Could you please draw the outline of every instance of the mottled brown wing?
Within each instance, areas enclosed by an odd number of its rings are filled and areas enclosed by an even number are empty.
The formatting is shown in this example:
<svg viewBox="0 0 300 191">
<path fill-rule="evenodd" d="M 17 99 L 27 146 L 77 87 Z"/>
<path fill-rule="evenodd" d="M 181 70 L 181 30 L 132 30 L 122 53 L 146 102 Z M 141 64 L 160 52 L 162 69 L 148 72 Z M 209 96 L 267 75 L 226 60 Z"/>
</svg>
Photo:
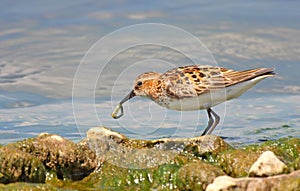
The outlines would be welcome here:
<svg viewBox="0 0 300 191">
<path fill-rule="evenodd" d="M 179 98 L 190 97 L 197 96 L 201 94 L 206 93 L 212 90 L 220 89 L 226 87 L 248 80 L 255 78 L 255 77 L 269 73 L 270 75 L 273 71 L 273 69 L 259 68 L 250 70 L 242 71 L 236 71 L 224 68 L 211 66 L 199 66 L 195 65 L 193 66 L 185 66 L 173 69 L 168 71 L 161 76 L 162 81 L 165 82 L 166 92 L 170 97 Z"/>
<path fill-rule="evenodd" d="M 207 92 L 213 89 L 224 87 L 225 83 L 230 83 L 225 81 L 221 74 L 221 69 L 218 67 L 206 66 L 208 67 L 195 65 L 193 66 L 186 66 L 173 69 L 168 71 L 161 76 L 162 81 L 166 84 L 166 92 L 170 97 L 179 98 L 198 96 L 199 95 Z"/>
</svg>

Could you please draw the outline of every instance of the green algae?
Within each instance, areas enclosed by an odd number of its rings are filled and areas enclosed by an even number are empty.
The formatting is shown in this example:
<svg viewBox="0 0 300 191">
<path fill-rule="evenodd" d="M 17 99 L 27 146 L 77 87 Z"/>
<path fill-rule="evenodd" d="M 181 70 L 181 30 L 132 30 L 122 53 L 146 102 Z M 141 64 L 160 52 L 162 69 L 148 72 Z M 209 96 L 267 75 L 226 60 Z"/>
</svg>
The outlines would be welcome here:
<svg viewBox="0 0 300 191">
<path fill-rule="evenodd" d="M 47 179 L 47 183 L 61 188 L 81 190 L 125 190 L 123 189 L 132 190 L 148 190 L 152 189 L 157 190 L 181 190 L 185 188 L 192 188 L 200 183 L 201 187 L 205 186 L 213 180 L 216 176 L 225 174 L 221 170 L 214 166 L 200 161 L 189 161 L 184 155 L 176 158 L 172 164 L 164 164 L 160 165 L 155 168 L 143 169 L 134 169 L 124 168 L 105 162 L 104 162 L 102 166 L 98 171 L 91 174 L 82 180 L 77 182 L 65 181 L 55 178 Z M 206 177 L 210 177 L 210 181 L 206 181 Z M 188 186 L 183 182 L 189 181 Z"/>
<path fill-rule="evenodd" d="M 93 173 L 89 178 L 84 180 L 84 182 L 90 181 L 94 182 L 93 187 L 96 189 L 106 189 L 123 190 L 126 188 L 131 188 L 138 187 L 144 190 L 150 187 L 151 184 L 153 180 L 153 169 L 134 169 L 124 168 L 108 163 L 105 162 L 101 168 L 98 173 Z"/>
<path fill-rule="evenodd" d="M 261 144 L 257 144 L 249 145 L 239 149 L 230 149 L 224 152 L 222 152 L 218 155 L 217 160 L 218 165 L 220 166 L 227 175 L 234 177 L 243 177 L 247 176 L 250 168 L 260 155 L 262 153 L 265 151 L 271 151 L 281 160 L 289 167 L 287 172 L 291 172 L 295 170 L 300 169 L 300 139 L 296 138 L 283 138 L 277 140 L 267 141 Z"/>
<path fill-rule="evenodd" d="M 247 146 L 244 149 L 247 151 L 253 151 L 257 153 L 261 153 L 268 150 L 274 152 L 275 155 L 281 160 L 289 167 L 289 171 L 291 172 L 295 170 L 300 169 L 299 163 L 296 161 L 300 160 L 300 139 L 298 138 L 281 138 L 281 139 L 269 141 L 264 142 L 263 144 L 257 145 L 256 144 Z"/>
<path fill-rule="evenodd" d="M 203 190 L 217 177 L 225 174 L 235 177 L 248 177 L 249 169 L 262 152 L 269 150 L 274 152 L 289 168 L 289 173 L 300 168 L 300 139 L 294 138 L 285 138 L 274 141 L 266 141 L 265 143 L 246 146 L 242 148 L 235 149 L 219 138 L 215 136 L 210 136 L 202 138 L 196 138 L 172 141 L 165 139 L 150 141 L 146 141 L 131 140 L 121 135 L 117 135 L 111 139 L 114 144 L 97 148 L 106 149 L 105 152 L 99 152 L 96 159 L 91 155 L 72 159 L 75 165 L 84 165 L 86 160 L 99 165 L 94 171 L 88 174 L 85 178 L 76 181 L 64 177 L 69 177 L 68 175 L 61 177 L 59 171 L 66 173 L 74 173 L 74 171 L 62 171 L 62 167 L 67 169 L 77 167 L 70 164 L 69 158 L 59 158 L 58 152 L 57 148 L 61 149 L 67 153 L 66 157 L 70 157 L 77 156 L 81 152 L 89 154 L 87 144 L 76 144 L 62 138 L 60 144 L 56 143 L 56 148 L 52 151 L 40 146 L 44 146 L 48 144 L 47 137 L 52 135 L 44 135 L 5 146 L 3 146 L 25 154 L 38 160 L 50 162 L 49 164 L 56 164 L 55 168 L 47 168 L 45 184 L 18 183 L 3 185 L 0 184 L 0 190 L 17 190 L 22 187 L 34 190 L 146 190 Z M 7 176 L 0 172 L 0 179 Z M 46 152 L 52 158 L 44 158 Z M 85 169 L 80 167 L 75 173 L 81 173 L 80 169 Z M 105 140 L 101 138 L 102 144 Z M 113 148 L 111 151 L 107 148 Z M 64 150 L 68 148 L 68 152 Z M 60 140 L 58 136 L 56 139 Z"/>
<path fill-rule="evenodd" d="M 178 189 L 181 190 L 205 190 L 208 184 L 212 183 L 215 178 L 217 177 L 225 174 L 221 169 L 216 166 L 210 164 L 199 160 L 194 160 L 194 161 L 187 164 L 183 166 L 179 169 L 177 174 L 178 178 L 178 182 L 174 183 L 176 184 Z"/>
<path fill-rule="evenodd" d="M 0 184 L 0 190 L 3 191 L 12 191 L 16 190 L 21 191 L 42 191 L 40 190 L 49 191 L 66 191 L 69 189 L 66 189 L 55 187 L 51 185 L 44 184 L 30 183 L 20 182 L 16 182 L 18 183 L 11 183 L 6 185 L 2 184 Z"/>
<path fill-rule="evenodd" d="M 232 149 L 227 151 L 226 151 L 218 155 L 217 159 L 219 167 L 228 175 L 234 177 L 243 177 L 247 176 L 250 168 L 260 155 L 260 154 L 253 151 L 247 151 L 243 149 Z"/>
<path fill-rule="evenodd" d="M 18 142 L 9 144 L 5 147 L 17 149 L 30 155 L 35 157 L 41 161 L 42 161 L 46 168 L 51 171 L 51 170 L 55 171 L 60 179 L 64 179 L 79 180 L 90 174 L 94 170 L 96 166 L 96 162 L 95 160 L 96 156 L 87 146 L 79 145 L 58 135 L 52 134 L 43 133 L 35 138 L 31 138 Z"/>
<path fill-rule="evenodd" d="M 172 190 L 177 188 L 178 178 L 177 173 L 181 166 L 180 165 L 172 164 L 165 164 L 160 166 L 154 171 L 153 178 L 154 176 L 153 184 L 151 188 L 161 190 Z"/>
</svg>

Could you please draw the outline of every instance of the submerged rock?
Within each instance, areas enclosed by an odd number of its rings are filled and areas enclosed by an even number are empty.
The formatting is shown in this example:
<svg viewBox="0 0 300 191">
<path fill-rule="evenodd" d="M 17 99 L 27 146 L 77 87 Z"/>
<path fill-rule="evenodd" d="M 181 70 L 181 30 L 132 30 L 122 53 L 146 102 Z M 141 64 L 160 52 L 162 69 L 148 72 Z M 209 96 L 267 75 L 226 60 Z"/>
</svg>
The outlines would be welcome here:
<svg viewBox="0 0 300 191">
<path fill-rule="evenodd" d="M 52 170 L 56 172 L 58 177 L 62 179 L 66 178 L 74 180 L 79 180 L 90 174 L 96 167 L 97 165 L 96 157 L 95 153 L 91 151 L 88 147 L 82 145 L 78 145 L 58 135 L 45 133 L 40 135 L 36 138 L 26 139 L 26 140 L 8 145 L 10 147 L 16 148 L 31 155 L 36 157 L 41 160 L 48 170 Z"/>
<path fill-rule="evenodd" d="M 216 178 L 212 184 L 208 185 L 206 191 L 233 191 L 231 190 L 240 191 L 244 191 L 263 190 L 263 191 L 267 190 L 290 191 L 294 191 L 299 190 L 300 186 L 300 170 L 288 174 L 273 176 L 265 178 L 232 178 L 228 176 L 221 176 Z"/>
<path fill-rule="evenodd" d="M 257 160 L 251 167 L 249 172 L 249 176 L 254 177 L 256 176 L 261 177 L 271 176 L 274 175 L 281 174 L 287 171 L 287 167 L 283 162 L 278 159 L 274 153 L 270 151 L 265 151 L 267 152 L 262 153 L 260 157 Z"/>
<path fill-rule="evenodd" d="M 21 151 L 17 149 L 4 146 L 0 148 L 0 183 L 6 183 L 4 184 L 15 182 L 25 182 L 40 183 L 44 183 L 45 181 L 46 173 L 46 169 L 42 162 L 38 159 L 34 157 L 27 153 Z"/>
</svg>

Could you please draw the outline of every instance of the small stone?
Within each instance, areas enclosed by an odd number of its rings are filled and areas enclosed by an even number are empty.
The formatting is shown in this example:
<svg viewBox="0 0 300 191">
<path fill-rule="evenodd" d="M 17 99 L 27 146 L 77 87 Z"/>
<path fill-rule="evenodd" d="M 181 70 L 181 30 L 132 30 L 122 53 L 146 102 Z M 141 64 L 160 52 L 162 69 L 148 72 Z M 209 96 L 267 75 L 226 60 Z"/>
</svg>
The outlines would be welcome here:
<svg viewBox="0 0 300 191">
<path fill-rule="evenodd" d="M 234 187 L 237 185 L 236 180 L 233 178 L 229 176 L 220 176 L 216 178 L 213 182 L 213 183 L 208 185 L 206 189 L 206 191 L 222 191 L 229 190 L 229 188 Z"/>
<path fill-rule="evenodd" d="M 87 139 L 91 139 L 108 138 L 113 140 L 117 143 L 120 143 L 128 139 L 127 138 L 125 135 L 124 135 L 117 132 L 111 130 L 105 127 L 93 127 L 87 131 Z"/>
<path fill-rule="evenodd" d="M 284 173 L 287 169 L 287 166 L 281 161 L 280 161 L 272 151 L 264 151 L 266 152 L 262 153 L 255 163 L 252 165 L 249 171 L 249 176 L 252 177 L 263 177 L 275 175 Z"/>
<path fill-rule="evenodd" d="M 300 171 L 298 170 L 293 172 L 289 174 L 285 174 L 268 177 L 267 178 L 263 177 L 254 177 L 236 178 L 232 178 L 228 176 L 221 176 L 216 178 L 213 183 L 208 185 L 205 191 L 257 191 L 273 190 L 282 191 L 280 190 L 288 191 L 294 191 L 299 190 L 300 184 Z"/>
</svg>

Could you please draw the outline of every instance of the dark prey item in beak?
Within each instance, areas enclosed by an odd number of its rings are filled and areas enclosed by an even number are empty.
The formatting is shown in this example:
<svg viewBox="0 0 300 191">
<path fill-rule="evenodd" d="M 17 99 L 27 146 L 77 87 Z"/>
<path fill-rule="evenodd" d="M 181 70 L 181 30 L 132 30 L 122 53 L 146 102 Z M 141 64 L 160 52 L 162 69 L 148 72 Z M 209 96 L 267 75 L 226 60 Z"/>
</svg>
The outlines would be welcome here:
<svg viewBox="0 0 300 191">
<path fill-rule="evenodd" d="M 124 113 L 122 104 L 129 100 L 130 99 L 135 96 L 134 90 L 132 90 L 126 97 L 122 99 L 120 103 L 116 106 L 115 110 L 112 112 L 111 116 L 115 119 L 117 119 L 123 116 Z M 119 111 L 120 109 L 121 111 L 120 115 L 118 115 Z"/>
</svg>

